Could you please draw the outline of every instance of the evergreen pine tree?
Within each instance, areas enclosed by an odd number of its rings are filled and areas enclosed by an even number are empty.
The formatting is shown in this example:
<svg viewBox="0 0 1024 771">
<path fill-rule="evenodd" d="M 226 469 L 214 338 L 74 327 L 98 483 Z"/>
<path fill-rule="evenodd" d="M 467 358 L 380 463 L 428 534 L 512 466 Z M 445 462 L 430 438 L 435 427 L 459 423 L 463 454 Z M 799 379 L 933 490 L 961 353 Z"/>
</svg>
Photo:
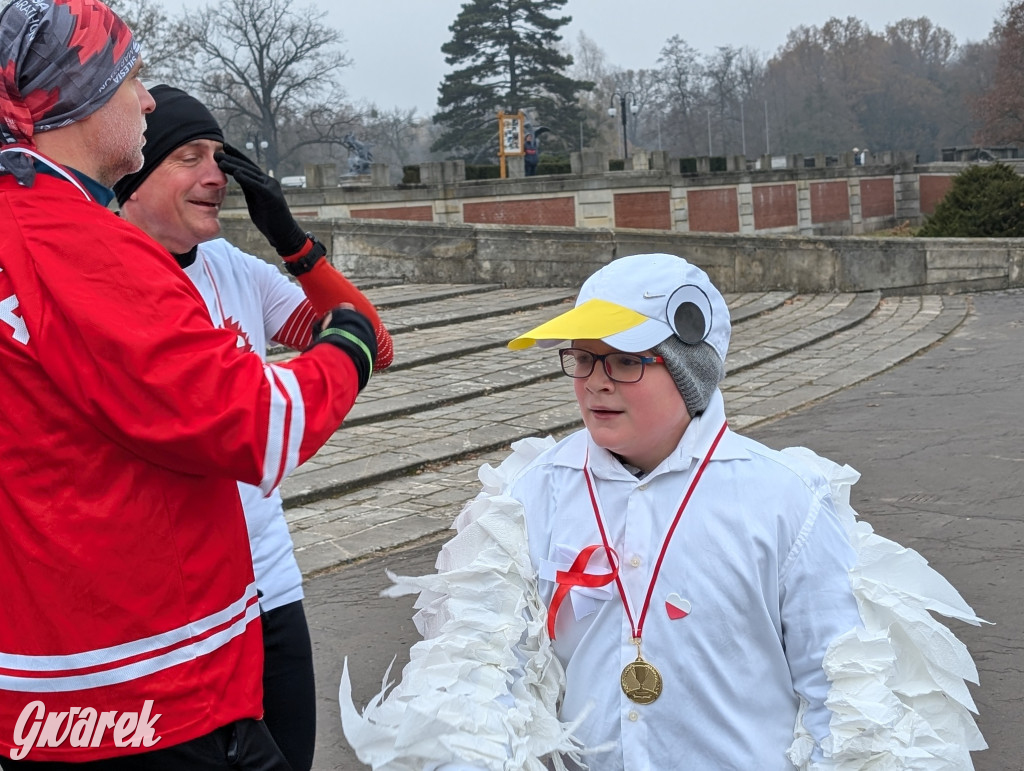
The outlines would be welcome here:
<svg viewBox="0 0 1024 771">
<path fill-rule="evenodd" d="M 497 112 L 515 113 L 521 110 L 551 130 L 545 139 L 559 141 L 565 149 L 576 146 L 580 128 L 581 112 L 577 103 L 577 92 L 593 88 L 593 84 L 572 79 L 565 74 L 573 62 L 572 57 L 559 51 L 560 29 L 571 21 L 571 16 L 553 16 L 568 0 L 468 0 L 450 28 L 452 39 L 441 47 L 448 64 L 455 69 L 443 79 L 434 120 L 444 131 L 432 148 L 473 162 L 494 158 L 498 150 Z"/>
</svg>

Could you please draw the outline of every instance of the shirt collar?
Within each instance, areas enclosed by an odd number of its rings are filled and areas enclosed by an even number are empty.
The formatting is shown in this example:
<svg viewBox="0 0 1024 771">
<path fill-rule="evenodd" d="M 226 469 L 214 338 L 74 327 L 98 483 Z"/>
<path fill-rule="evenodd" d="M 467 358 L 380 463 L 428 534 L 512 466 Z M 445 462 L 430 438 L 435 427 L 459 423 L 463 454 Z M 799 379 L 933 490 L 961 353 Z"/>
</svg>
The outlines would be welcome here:
<svg viewBox="0 0 1024 771">
<path fill-rule="evenodd" d="M 701 459 L 708 451 L 726 419 L 723 397 L 720 390 L 716 389 L 712 396 L 706 409 L 702 414 L 692 419 L 674 453 L 666 461 L 676 458 L 687 468 L 691 459 Z M 727 429 L 716 449 L 712 460 L 730 460 L 747 458 L 748 454 L 735 434 Z"/>
<path fill-rule="evenodd" d="M 73 175 L 85 188 L 92 198 L 106 208 L 115 197 L 114 191 L 85 174 L 69 166 L 64 166 L 65 170 Z M 36 172 L 59 178 L 64 177 L 61 173 L 50 165 L 39 160 L 35 160 Z"/>
</svg>

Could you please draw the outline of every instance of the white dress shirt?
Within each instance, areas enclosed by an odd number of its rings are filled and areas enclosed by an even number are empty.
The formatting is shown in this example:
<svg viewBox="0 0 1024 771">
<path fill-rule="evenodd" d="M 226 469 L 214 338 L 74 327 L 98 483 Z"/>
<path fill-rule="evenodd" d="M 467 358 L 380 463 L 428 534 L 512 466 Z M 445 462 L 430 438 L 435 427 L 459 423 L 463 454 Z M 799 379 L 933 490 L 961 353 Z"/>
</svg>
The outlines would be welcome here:
<svg viewBox="0 0 1024 771">
<path fill-rule="evenodd" d="M 554 650 L 566 669 L 567 685 L 560 718 L 583 721 L 575 733 L 589 748 L 610 745 L 611 749 L 586 759 L 592 769 L 733 769 L 767 771 L 793 768 L 785 753 L 792 743 L 800 696 L 810 704 L 803 723 L 818 743 L 828 734 L 829 713 L 824 704 L 829 685 L 821 664 L 830 641 L 861 623 L 848 575 L 856 557 L 833 507 L 827 482 L 800 462 L 726 430 L 673 535 L 654 588 L 643 631 L 643 655 L 663 676 L 663 693 L 646 706 L 631 702 L 620 688 L 620 671 L 637 657 L 630 623 L 615 583 L 596 588 L 573 588 L 558 612 Z M 607 536 L 620 561 L 620 578 L 637 620 L 668 529 L 694 473 L 725 420 L 721 394 L 717 391 L 704 415 L 692 421 L 675 451 L 650 473 L 638 480 L 610 453 L 595 445 L 585 430 L 573 434 L 539 457 L 514 483 L 510 494 L 524 504 L 531 558 L 539 574 L 542 600 L 550 604 L 556 570 L 566 570 L 582 549 L 602 542 L 582 468 L 587 457 Z M 598 549 L 586 572 L 605 573 L 610 567 Z M 690 609 L 685 618 L 670 619 L 666 604 Z"/>
</svg>

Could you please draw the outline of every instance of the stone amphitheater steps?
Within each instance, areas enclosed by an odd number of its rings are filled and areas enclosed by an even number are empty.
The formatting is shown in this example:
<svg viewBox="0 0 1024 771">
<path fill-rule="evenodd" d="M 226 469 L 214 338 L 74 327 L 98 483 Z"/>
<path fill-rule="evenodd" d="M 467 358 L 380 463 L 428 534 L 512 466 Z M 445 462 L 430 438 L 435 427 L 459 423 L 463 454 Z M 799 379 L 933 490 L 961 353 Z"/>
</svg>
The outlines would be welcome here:
<svg viewBox="0 0 1024 771">
<path fill-rule="evenodd" d="M 522 332 L 542 323 L 557 313 L 553 305 L 564 304 L 568 309 L 575 298 L 575 290 L 555 291 L 554 302 L 541 304 L 528 309 L 520 304 L 514 311 L 502 314 L 496 311 L 486 318 L 487 324 L 481 324 L 479 318 L 467 321 L 454 319 L 442 328 L 430 326 L 425 329 L 412 329 L 400 324 L 398 330 L 390 326 L 397 353 L 396 359 L 387 374 L 424 364 L 448 360 L 456 356 L 462 356 L 494 348 L 503 348 L 507 342 Z M 766 292 L 735 295 L 735 305 L 730 308 L 734 322 L 756 316 L 783 305 L 794 294 L 789 292 Z M 387 295 L 367 290 L 367 295 L 381 308 L 381 299 L 387 303 Z"/>
<path fill-rule="evenodd" d="M 728 372 L 733 373 L 800 349 L 852 327 L 865 320 L 877 307 L 882 295 L 878 291 L 866 293 L 828 294 L 794 296 L 786 300 L 783 305 L 759 316 L 755 324 L 735 324 L 727 361 Z"/>
<path fill-rule="evenodd" d="M 793 297 L 795 293 L 784 291 L 775 291 L 773 292 L 745 293 L 730 295 L 727 302 L 732 323 L 736 323 L 775 309 L 784 304 Z"/>
<path fill-rule="evenodd" d="M 573 295 L 568 292 L 553 302 L 528 309 L 517 309 L 504 313 L 496 312 L 486 318 L 486 324 L 480 319 L 467 320 L 453 319 L 445 326 L 422 329 L 405 328 L 392 334 L 397 358 L 386 374 L 430 363 L 447 361 L 457 357 L 502 347 L 519 333 L 541 323 L 559 312 L 559 304 L 570 308 Z"/>
<path fill-rule="evenodd" d="M 448 347 L 458 349 L 442 359 L 445 366 L 437 366 L 438 358 L 432 354 L 433 339 L 412 340 L 412 335 L 425 336 L 422 332 L 395 335 L 396 359 L 404 363 L 411 359 L 403 368 L 397 361 L 393 368 L 377 377 L 372 388 L 366 390 L 346 420 L 347 428 L 438 408 L 503 391 L 523 388 L 546 380 L 561 379 L 561 372 L 552 354 L 534 348 L 514 355 L 496 354 L 491 348 L 504 345 L 519 333 L 550 318 L 555 311 L 546 305 L 533 311 L 489 318 L 487 323 L 488 345 L 481 350 L 466 351 L 466 341 L 474 339 L 481 325 L 477 322 L 463 322 L 445 328 Z M 816 295 L 791 299 L 789 293 L 770 293 L 745 302 L 739 298 L 736 305 L 747 312 L 737 312 L 733 324 L 737 335 L 748 328 L 749 347 L 739 349 L 745 356 L 730 357 L 730 372 L 736 372 L 822 339 L 865 318 L 878 303 L 879 294 L 825 296 L 821 302 Z M 794 332 L 785 335 L 781 330 L 793 325 L 793 314 L 815 318 Z M 405 375 L 393 378 L 394 371 L 404 369 L 411 370 Z M 775 315 L 784 317 L 779 323 L 774 321 Z"/>
<path fill-rule="evenodd" d="M 431 348 L 437 328 L 431 326 L 422 348 L 403 345 L 416 342 L 409 332 L 395 334 L 396 366 L 376 375 L 347 418 L 345 427 L 312 459 L 294 473 L 282 490 L 288 507 L 394 476 L 410 473 L 428 464 L 443 462 L 505 446 L 522 436 L 561 431 L 579 422 L 575 406 L 549 413 L 523 415 L 516 425 L 490 418 L 507 411 L 508 403 L 533 404 L 564 401 L 566 387 L 552 352 L 535 348 L 515 354 L 482 349 L 461 355 L 482 325 L 477 321 L 453 323 L 443 330 L 448 349 L 457 348 L 439 365 Z M 489 339 L 487 349 L 503 345 L 515 335 L 553 316 L 551 301 L 565 302 L 564 292 L 542 290 L 516 290 L 521 306 L 541 305 L 539 309 L 489 318 L 485 326 Z M 789 316 L 789 293 L 736 296 L 734 305 L 747 311 L 737 313 L 736 328 L 777 311 Z M 486 297 L 487 305 L 500 309 L 508 293 L 494 291 Z M 833 302 L 816 311 L 821 314 L 844 311 L 845 303 Z M 410 358 L 422 357 L 421 363 L 398 367 L 408 349 Z M 467 429 L 474 421 L 490 426 L 473 433 Z M 421 439 L 429 426 L 437 427 L 428 439 Z M 467 315 L 479 315 L 475 302 Z M 739 367 L 750 367 L 756 356 Z M 453 415 L 458 425 L 452 428 Z"/>
<path fill-rule="evenodd" d="M 367 296 L 371 296 L 378 312 L 411 305 L 418 305 L 431 300 L 437 301 L 457 297 L 490 292 L 501 289 L 502 285 L 490 284 L 420 284 L 392 283 L 368 287 L 362 280 L 356 279 L 356 283 L 366 292 Z"/>
<path fill-rule="evenodd" d="M 375 284 L 365 279 L 354 279 L 356 283 L 375 304 L 393 339 L 396 356 L 386 375 L 408 368 L 502 346 L 522 331 L 542 322 L 554 314 L 550 307 L 564 303 L 569 307 L 576 290 L 565 289 L 541 290 L 541 294 L 524 301 L 522 292 L 517 300 L 504 290 L 496 296 L 499 286 L 486 284 L 486 290 L 476 290 L 477 285 L 455 285 L 460 291 L 447 292 L 448 285 L 409 284 L 396 288 L 389 284 L 385 290 L 377 289 Z M 278 345 L 270 350 L 269 360 L 274 361 L 290 358 L 295 353 Z M 489 308 L 471 295 L 486 293 L 493 305 Z M 409 313 L 393 310 L 412 305 L 420 307 Z M 466 286 L 473 287 L 473 291 L 462 291 Z M 463 298 L 457 303 L 451 301 L 454 297 Z"/>
<path fill-rule="evenodd" d="M 370 288 L 366 293 L 383 306 L 388 294 L 402 302 L 382 312 L 396 340 L 396 364 L 388 372 L 376 374 L 343 427 L 316 456 L 287 479 L 282 489 L 300 566 L 306 575 L 443 530 L 475 489 L 475 473 L 481 462 L 501 460 L 511 442 L 529 435 L 561 435 L 581 425 L 575 402 L 551 352 L 532 349 L 514 354 L 497 348 L 519 333 L 551 317 L 573 297 L 570 290 L 488 290 L 470 294 L 454 292 L 438 299 L 444 288 L 411 286 Z M 876 294 L 797 295 L 778 292 L 727 296 L 734 327 L 727 378 L 722 384 L 732 427 L 741 429 L 800 407 L 890 367 L 941 339 L 961 322 L 969 309 L 965 297 L 880 297 Z"/>
<path fill-rule="evenodd" d="M 969 298 L 963 295 L 937 296 L 890 297 L 880 300 L 874 310 L 857 324 L 805 346 L 770 358 L 754 366 L 730 373 L 721 385 L 732 429 L 740 430 L 798 409 L 886 370 L 934 345 L 955 329 L 967 317 L 970 307 Z"/>
<path fill-rule="evenodd" d="M 569 289 L 537 289 L 533 290 L 495 289 L 489 292 L 468 295 L 462 294 L 448 299 L 432 299 L 419 303 L 380 312 L 380 316 L 392 334 L 397 334 L 407 331 L 447 326 L 454 321 L 467 322 L 484 320 L 496 315 L 531 309 L 563 301 L 574 294 Z M 367 292 L 372 300 L 378 292 Z"/>
</svg>

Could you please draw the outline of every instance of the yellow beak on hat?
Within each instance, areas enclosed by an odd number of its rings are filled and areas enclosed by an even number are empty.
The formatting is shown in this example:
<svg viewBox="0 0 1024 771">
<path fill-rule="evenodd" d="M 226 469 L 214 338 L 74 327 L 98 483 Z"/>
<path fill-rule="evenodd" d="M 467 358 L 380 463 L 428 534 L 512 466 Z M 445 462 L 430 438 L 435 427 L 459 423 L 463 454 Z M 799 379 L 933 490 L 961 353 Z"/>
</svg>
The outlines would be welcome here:
<svg viewBox="0 0 1024 771">
<path fill-rule="evenodd" d="M 511 350 L 522 350 L 544 341 L 551 343 L 567 340 L 598 340 L 633 328 L 650 320 L 647 316 L 620 305 L 599 299 L 591 299 L 519 336 L 510 342 L 507 347 Z"/>
</svg>

